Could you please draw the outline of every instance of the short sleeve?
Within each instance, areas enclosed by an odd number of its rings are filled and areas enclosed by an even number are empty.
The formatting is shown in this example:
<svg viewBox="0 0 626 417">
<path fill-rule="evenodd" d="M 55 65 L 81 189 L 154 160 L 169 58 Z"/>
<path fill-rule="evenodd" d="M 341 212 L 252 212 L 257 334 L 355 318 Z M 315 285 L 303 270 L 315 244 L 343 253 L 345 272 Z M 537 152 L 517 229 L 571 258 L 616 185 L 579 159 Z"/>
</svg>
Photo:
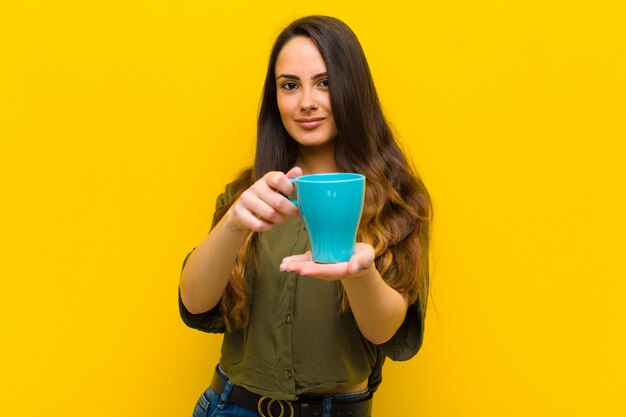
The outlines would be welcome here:
<svg viewBox="0 0 626 417">
<path fill-rule="evenodd" d="M 180 315 L 183 321 L 188 327 L 209 333 L 224 333 L 226 328 L 225 324 L 220 312 L 219 304 L 210 311 L 198 314 L 190 313 L 183 304 L 179 288 L 178 295 L 178 299 Z"/>
<path fill-rule="evenodd" d="M 226 186 L 225 191 L 218 196 L 216 200 L 214 214 L 210 230 L 213 230 L 221 218 L 218 213 L 222 212 L 225 207 L 229 204 L 233 196 L 233 183 L 231 183 Z"/>
<path fill-rule="evenodd" d="M 422 345 L 423 340 L 424 326 L 423 316 L 419 307 L 419 302 L 409 306 L 404 320 L 401 326 L 390 340 L 377 346 L 384 355 L 394 361 L 405 361 L 410 359 L 417 354 Z"/>
<path fill-rule="evenodd" d="M 178 292 L 178 302 L 180 315 L 183 321 L 188 327 L 209 333 L 224 333 L 226 327 L 220 312 L 219 304 L 209 311 L 198 314 L 194 314 L 188 311 L 183 302 L 180 292 L 180 286 Z M 185 257 L 181 270 L 182 270 L 193 250 Z"/>
<path fill-rule="evenodd" d="M 182 300 L 179 286 L 178 291 L 178 298 L 179 312 L 182 320 L 188 327 L 209 333 L 224 333 L 226 328 L 223 318 L 220 311 L 219 304 L 209 311 L 198 314 L 194 314 L 188 311 Z M 228 204 L 233 195 L 233 183 L 227 185 L 225 191 L 216 198 L 215 213 L 211 227 L 212 231 L 220 219 L 218 215 Z M 183 270 L 187 261 L 193 250 L 188 253 L 183 262 L 181 270 Z"/>
</svg>

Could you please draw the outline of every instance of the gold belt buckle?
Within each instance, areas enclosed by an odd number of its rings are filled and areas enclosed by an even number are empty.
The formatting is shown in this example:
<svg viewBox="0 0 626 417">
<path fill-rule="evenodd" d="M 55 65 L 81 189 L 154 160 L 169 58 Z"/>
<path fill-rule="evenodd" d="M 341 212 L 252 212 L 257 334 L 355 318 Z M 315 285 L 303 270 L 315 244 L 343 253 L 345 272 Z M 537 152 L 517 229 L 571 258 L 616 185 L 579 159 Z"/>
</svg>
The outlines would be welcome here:
<svg viewBox="0 0 626 417">
<path fill-rule="evenodd" d="M 258 411 L 261 417 L 283 417 L 285 412 L 285 408 L 284 403 L 288 405 L 290 412 L 289 417 L 293 417 L 295 413 L 293 406 L 290 401 L 284 400 L 280 400 L 272 399 L 266 396 L 262 396 L 258 403 Z M 272 412 L 271 407 L 274 403 L 278 403 L 280 407 L 280 413 L 278 416 L 274 416 Z M 269 415 L 265 415 L 263 411 L 263 403 L 266 399 L 270 401 L 267 403 L 266 410 Z"/>
</svg>

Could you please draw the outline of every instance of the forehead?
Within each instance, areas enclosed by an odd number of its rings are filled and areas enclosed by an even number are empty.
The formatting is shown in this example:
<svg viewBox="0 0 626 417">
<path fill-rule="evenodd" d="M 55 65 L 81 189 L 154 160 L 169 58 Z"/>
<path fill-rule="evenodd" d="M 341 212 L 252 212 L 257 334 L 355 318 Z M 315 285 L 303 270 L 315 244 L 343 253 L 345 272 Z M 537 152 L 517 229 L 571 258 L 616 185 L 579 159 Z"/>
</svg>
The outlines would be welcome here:
<svg viewBox="0 0 626 417">
<path fill-rule="evenodd" d="M 284 45 L 277 58 L 275 71 L 276 75 L 283 74 L 291 74 L 295 75 L 312 73 L 315 74 L 326 72 L 326 66 L 320 52 L 310 38 L 301 36 L 293 38 Z"/>
</svg>

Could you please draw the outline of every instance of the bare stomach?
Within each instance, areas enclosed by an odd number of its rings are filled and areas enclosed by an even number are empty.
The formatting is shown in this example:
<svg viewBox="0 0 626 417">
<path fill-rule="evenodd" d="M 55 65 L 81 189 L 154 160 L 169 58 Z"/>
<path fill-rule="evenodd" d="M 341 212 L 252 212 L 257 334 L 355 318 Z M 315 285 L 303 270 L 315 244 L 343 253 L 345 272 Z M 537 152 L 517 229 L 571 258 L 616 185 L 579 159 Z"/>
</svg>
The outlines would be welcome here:
<svg viewBox="0 0 626 417">
<path fill-rule="evenodd" d="M 350 386 L 341 386 L 323 390 L 314 390 L 307 392 L 313 394 L 327 394 L 325 395 L 342 394 L 353 393 L 362 391 L 366 389 L 368 385 L 368 379 L 356 385 Z"/>
</svg>

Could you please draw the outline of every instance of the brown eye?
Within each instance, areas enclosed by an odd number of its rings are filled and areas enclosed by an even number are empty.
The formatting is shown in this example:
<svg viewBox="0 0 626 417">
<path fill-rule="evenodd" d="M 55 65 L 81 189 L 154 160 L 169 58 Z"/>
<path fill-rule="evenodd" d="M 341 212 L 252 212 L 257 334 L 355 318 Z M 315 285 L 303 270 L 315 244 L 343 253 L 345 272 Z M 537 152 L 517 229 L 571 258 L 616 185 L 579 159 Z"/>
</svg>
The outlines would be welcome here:
<svg viewBox="0 0 626 417">
<path fill-rule="evenodd" d="M 326 78 L 325 80 L 320 81 L 319 85 L 322 87 L 327 88 L 329 87 L 329 82 Z"/>
<path fill-rule="evenodd" d="M 282 88 L 286 90 L 291 90 L 297 88 L 297 87 L 296 83 L 291 82 L 287 82 L 287 83 L 282 84 Z"/>
</svg>

